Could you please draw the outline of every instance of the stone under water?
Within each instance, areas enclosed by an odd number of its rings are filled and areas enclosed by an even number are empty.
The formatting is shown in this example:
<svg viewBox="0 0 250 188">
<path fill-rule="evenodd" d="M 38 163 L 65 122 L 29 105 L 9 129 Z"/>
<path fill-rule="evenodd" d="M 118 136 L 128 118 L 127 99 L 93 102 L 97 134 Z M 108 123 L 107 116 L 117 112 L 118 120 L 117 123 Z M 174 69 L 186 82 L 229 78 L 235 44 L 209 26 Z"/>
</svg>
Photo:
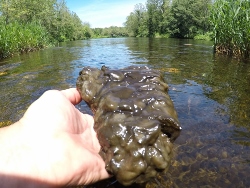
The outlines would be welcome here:
<svg viewBox="0 0 250 188">
<path fill-rule="evenodd" d="M 132 66 L 118 70 L 111 70 L 104 66 L 100 70 L 96 68 L 84 67 L 80 73 L 77 82 L 77 88 L 81 95 L 83 100 L 89 105 L 94 115 L 94 128 L 101 146 L 100 154 L 105 162 L 107 171 L 115 176 L 120 183 L 126 186 L 135 183 L 143 183 L 148 181 L 159 173 L 164 172 L 168 169 L 171 160 L 174 140 L 179 136 L 181 129 L 173 103 L 168 94 L 168 86 L 165 82 L 161 73 L 157 70 L 151 69 L 146 66 Z"/>
</svg>

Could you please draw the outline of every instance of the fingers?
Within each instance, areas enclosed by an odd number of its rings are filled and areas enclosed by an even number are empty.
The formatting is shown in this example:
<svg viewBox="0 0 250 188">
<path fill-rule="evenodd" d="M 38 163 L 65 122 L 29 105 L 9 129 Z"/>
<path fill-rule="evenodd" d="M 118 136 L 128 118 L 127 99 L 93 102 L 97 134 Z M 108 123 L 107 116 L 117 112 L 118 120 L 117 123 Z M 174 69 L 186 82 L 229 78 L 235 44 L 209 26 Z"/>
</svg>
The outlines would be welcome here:
<svg viewBox="0 0 250 188">
<path fill-rule="evenodd" d="M 69 88 L 71 89 L 62 90 L 61 93 L 74 105 L 78 104 L 80 103 L 82 99 L 79 92 L 78 92 L 76 88 Z"/>
<path fill-rule="evenodd" d="M 112 176 L 106 171 L 105 167 L 105 163 L 99 154 L 86 152 L 83 159 L 85 161 L 83 162 L 84 166 L 80 169 L 85 169 L 84 173 L 82 177 L 82 181 L 80 184 L 88 185 L 104 179 L 110 178 Z M 90 154 L 90 156 L 88 155 Z"/>
<path fill-rule="evenodd" d="M 106 179 L 112 177 L 107 171 L 105 168 L 105 164 L 103 160 L 104 159 L 100 159 L 100 162 L 99 163 L 102 164 L 98 167 L 97 167 L 96 171 L 94 171 L 92 179 L 93 180 L 86 183 L 88 184 L 98 182 L 98 181 Z M 93 168 L 94 165 L 99 165 L 98 164 L 98 161 L 97 164 L 94 164 L 90 169 L 94 169 Z"/>
</svg>

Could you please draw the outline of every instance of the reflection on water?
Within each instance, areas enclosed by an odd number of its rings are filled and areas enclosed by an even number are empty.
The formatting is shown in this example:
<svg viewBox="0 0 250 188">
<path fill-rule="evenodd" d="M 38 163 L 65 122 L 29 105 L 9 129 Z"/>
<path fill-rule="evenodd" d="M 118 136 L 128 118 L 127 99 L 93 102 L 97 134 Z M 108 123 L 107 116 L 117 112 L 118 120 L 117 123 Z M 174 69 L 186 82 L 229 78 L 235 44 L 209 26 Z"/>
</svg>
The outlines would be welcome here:
<svg viewBox="0 0 250 188">
<path fill-rule="evenodd" d="M 135 64 L 143 64 L 163 71 L 170 88 L 169 94 L 174 102 L 183 130 L 180 137 L 176 141 L 176 156 L 168 173 L 160 177 L 157 181 L 153 181 L 152 185 L 164 187 L 250 187 L 249 174 L 250 170 L 250 64 L 244 64 L 228 58 L 214 56 L 212 52 L 212 43 L 189 40 L 133 38 L 123 38 L 121 39 L 97 39 L 64 43 L 57 47 L 12 58 L 0 62 L 0 108 L 1 112 L 0 119 L 1 123 L 18 120 L 27 108 L 29 104 L 38 98 L 47 89 L 63 89 L 74 86 L 78 73 L 83 66 L 93 66 L 99 68 L 103 65 L 113 68 L 120 68 Z M 78 107 L 82 112 L 91 113 L 83 101 Z M 120 187 L 116 182 L 108 187 Z M 107 186 L 99 184 L 98 188 Z"/>
</svg>

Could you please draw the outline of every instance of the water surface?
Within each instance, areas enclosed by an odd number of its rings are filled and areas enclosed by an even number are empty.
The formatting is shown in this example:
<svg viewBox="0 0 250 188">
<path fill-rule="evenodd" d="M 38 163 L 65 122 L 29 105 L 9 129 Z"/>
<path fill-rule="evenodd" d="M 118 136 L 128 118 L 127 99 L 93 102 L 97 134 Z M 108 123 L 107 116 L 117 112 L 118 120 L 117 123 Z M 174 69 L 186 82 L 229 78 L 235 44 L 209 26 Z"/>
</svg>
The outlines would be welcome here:
<svg viewBox="0 0 250 188">
<path fill-rule="evenodd" d="M 166 80 L 170 87 L 169 92 L 179 116 L 179 119 L 183 129 L 180 137 L 176 140 L 175 145 L 176 154 L 172 166 L 167 173 L 160 177 L 157 181 L 163 187 L 250 187 L 250 181 L 249 177 L 250 165 L 250 64 L 242 63 L 230 58 L 215 56 L 213 52 L 212 43 L 202 41 L 167 39 L 127 38 L 119 38 L 117 39 L 95 39 L 63 43 L 56 47 L 11 58 L 0 62 L 0 86 L 1 90 L 0 99 L 0 125 L 5 125 L 18 120 L 23 114 L 29 105 L 48 89 L 63 89 L 74 87 L 79 72 L 83 66 L 91 66 L 99 68 L 103 65 L 113 68 L 121 68 L 131 65 L 146 65 L 163 71 Z M 83 102 L 76 107 L 85 113 L 91 113 L 86 104 Z M 120 187 L 116 183 L 108 187 Z"/>
</svg>

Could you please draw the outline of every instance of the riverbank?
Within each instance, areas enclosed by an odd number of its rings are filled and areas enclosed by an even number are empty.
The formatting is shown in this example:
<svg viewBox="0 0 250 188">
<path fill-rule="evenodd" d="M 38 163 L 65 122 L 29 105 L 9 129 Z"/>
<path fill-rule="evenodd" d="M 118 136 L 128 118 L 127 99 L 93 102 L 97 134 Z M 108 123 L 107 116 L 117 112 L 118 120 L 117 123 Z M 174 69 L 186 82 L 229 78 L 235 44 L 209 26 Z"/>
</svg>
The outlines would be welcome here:
<svg viewBox="0 0 250 188">
<path fill-rule="evenodd" d="M 250 58 L 250 27 L 249 23 L 250 7 L 250 1 L 244 0 L 232 0 L 228 1 L 224 0 L 219 0 L 214 3 L 211 15 L 211 21 L 213 28 L 213 35 L 215 49 L 216 53 L 225 55 L 233 57 L 240 59 L 249 60 Z"/>
<path fill-rule="evenodd" d="M 1 28 L 0 33 L 0 60 L 12 56 L 39 50 L 52 46 L 59 42 L 65 42 L 63 41 L 57 41 L 50 38 L 48 32 L 40 25 L 35 23 L 23 25 L 17 23 L 13 23 L 8 25 Z M 121 33 L 118 31 L 114 31 L 114 27 L 112 28 L 97 28 L 103 31 L 97 34 L 96 29 L 91 29 L 90 28 L 88 38 L 81 39 L 97 38 L 95 39 L 102 38 L 109 38 L 126 37 L 128 36 L 125 32 Z M 209 41 L 212 39 L 206 34 L 204 35 L 200 35 L 194 38 L 194 40 L 204 40 Z M 153 38 L 169 38 L 169 35 L 157 35 Z"/>
<path fill-rule="evenodd" d="M 77 40 L 82 40 L 92 38 L 111 38 L 124 37 L 128 37 L 125 27 L 118 27 L 112 26 L 108 28 L 97 28 L 91 29 L 88 24 L 83 24 L 81 30 L 76 37 L 61 33 L 60 35 L 56 34 L 52 31 L 48 31 L 47 28 L 36 22 L 28 23 L 24 24 L 16 22 L 7 24 L 1 23 L 0 24 L 0 60 L 11 56 L 38 50 L 54 45 L 60 42 L 72 41 Z"/>
<path fill-rule="evenodd" d="M 0 59 L 3 59 L 7 57 L 11 56 L 15 54 L 19 54 L 32 51 L 38 50 L 46 47 L 50 45 L 49 38 L 47 33 L 45 29 L 40 25 L 36 23 L 22 24 L 20 24 L 16 22 L 6 25 L 1 25 L 0 36 Z"/>
</svg>

